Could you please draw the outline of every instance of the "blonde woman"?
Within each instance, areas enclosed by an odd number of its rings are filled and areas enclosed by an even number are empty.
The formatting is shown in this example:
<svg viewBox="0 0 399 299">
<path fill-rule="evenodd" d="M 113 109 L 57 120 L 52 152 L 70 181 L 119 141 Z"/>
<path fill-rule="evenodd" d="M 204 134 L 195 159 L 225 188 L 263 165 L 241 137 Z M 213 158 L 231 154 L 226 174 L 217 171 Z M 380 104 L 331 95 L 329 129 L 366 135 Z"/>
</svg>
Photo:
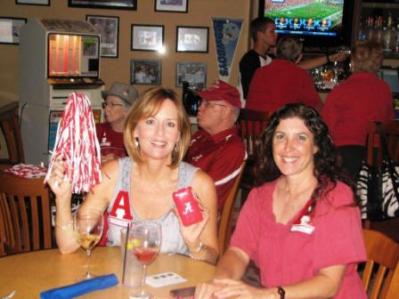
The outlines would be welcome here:
<svg viewBox="0 0 399 299">
<path fill-rule="evenodd" d="M 194 258 L 214 262 L 218 255 L 216 231 L 216 193 L 212 179 L 202 171 L 182 161 L 190 141 L 190 125 L 182 105 L 173 91 L 162 88 L 153 88 L 144 93 L 142 97 L 134 103 L 127 117 L 124 132 L 124 141 L 129 157 L 111 161 L 103 166 L 103 181 L 88 194 L 81 208 L 90 211 L 107 212 L 108 228 L 104 235 L 107 246 L 119 245 L 121 228 L 131 222 L 153 221 L 160 224 L 162 228 L 162 237 L 161 252 L 168 252 L 186 254 Z M 56 196 L 57 216 L 57 227 L 56 231 L 57 243 L 61 252 L 66 253 L 75 251 L 79 246 L 73 234 L 72 217 L 70 208 L 71 194 L 71 184 L 64 180 L 65 169 L 61 161 L 54 168 L 49 183 Z M 204 216 L 201 222 L 188 226 L 182 225 L 173 203 L 172 194 L 175 190 L 190 185 L 198 197 Z"/>
</svg>

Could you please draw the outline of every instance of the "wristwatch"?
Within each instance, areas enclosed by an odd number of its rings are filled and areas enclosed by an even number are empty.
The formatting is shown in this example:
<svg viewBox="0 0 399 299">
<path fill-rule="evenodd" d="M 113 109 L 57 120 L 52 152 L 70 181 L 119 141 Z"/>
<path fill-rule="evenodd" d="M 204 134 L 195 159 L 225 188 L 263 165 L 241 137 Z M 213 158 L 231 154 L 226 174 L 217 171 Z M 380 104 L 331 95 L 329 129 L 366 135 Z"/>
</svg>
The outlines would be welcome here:
<svg viewBox="0 0 399 299">
<path fill-rule="evenodd" d="M 280 286 L 279 287 L 278 285 L 277 290 L 278 295 L 279 293 L 280 299 L 285 299 L 285 292 L 284 288 L 283 288 Z"/>
</svg>

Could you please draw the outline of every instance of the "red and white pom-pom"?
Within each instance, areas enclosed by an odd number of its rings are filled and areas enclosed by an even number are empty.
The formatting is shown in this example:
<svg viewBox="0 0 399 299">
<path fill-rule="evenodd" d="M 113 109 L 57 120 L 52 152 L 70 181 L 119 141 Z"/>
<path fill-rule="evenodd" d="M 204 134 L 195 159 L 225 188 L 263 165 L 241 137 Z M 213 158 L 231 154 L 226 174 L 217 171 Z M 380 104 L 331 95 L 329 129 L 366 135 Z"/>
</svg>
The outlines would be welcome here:
<svg viewBox="0 0 399 299">
<path fill-rule="evenodd" d="M 55 144 L 45 181 L 48 181 L 54 161 L 57 157 L 61 157 L 66 163 L 66 174 L 72 185 L 72 192 L 75 193 L 89 192 L 93 186 L 101 182 L 101 171 L 100 173 L 101 160 L 100 147 L 96 136 L 95 125 L 91 107 L 90 101 L 86 95 L 78 93 L 73 93 L 69 95 L 64 113 L 58 127 Z"/>
<path fill-rule="evenodd" d="M 25 178 L 38 178 L 46 176 L 47 168 L 40 166 L 29 164 L 25 164 L 21 163 L 19 164 L 14 165 L 10 168 L 8 168 L 3 171 L 6 173 L 12 174 L 14 175 Z"/>
</svg>

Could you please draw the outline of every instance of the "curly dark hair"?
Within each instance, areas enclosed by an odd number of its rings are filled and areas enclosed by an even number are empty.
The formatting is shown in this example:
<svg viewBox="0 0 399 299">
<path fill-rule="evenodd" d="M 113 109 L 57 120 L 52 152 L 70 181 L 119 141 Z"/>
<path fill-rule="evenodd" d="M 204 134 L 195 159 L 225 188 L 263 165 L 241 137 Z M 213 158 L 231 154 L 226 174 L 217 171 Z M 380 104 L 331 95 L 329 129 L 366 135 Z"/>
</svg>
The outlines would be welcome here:
<svg viewBox="0 0 399 299">
<path fill-rule="evenodd" d="M 353 188 L 351 181 L 342 171 L 337 165 L 336 160 L 337 158 L 335 145 L 334 145 L 327 126 L 322 119 L 319 113 L 313 108 L 300 103 L 286 104 L 272 114 L 268 125 L 261 137 L 261 142 L 257 148 L 257 156 L 259 162 L 255 171 L 256 175 L 256 184 L 259 185 L 269 181 L 274 180 L 279 177 L 281 173 L 274 161 L 272 144 L 275 131 L 281 120 L 296 117 L 303 120 L 306 126 L 314 136 L 314 142 L 318 149 L 314 157 L 314 174 L 317 179 L 318 184 L 312 195 L 314 201 L 322 197 L 335 187 L 337 181 L 342 181 Z"/>
</svg>

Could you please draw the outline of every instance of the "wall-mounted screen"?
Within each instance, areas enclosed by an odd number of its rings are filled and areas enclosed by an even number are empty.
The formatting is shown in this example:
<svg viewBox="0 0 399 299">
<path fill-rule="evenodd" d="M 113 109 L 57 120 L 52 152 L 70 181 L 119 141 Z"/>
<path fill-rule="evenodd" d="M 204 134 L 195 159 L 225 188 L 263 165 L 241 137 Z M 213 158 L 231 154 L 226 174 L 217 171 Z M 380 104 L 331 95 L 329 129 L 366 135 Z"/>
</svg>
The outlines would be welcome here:
<svg viewBox="0 0 399 299">
<path fill-rule="evenodd" d="M 297 36 L 304 38 L 305 42 L 316 44 L 320 43 L 320 40 L 325 42 L 325 46 L 334 45 L 348 44 L 352 29 L 353 0 L 260 0 L 260 15 L 272 18 L 275 22 L 277 34 Z"/>
<path fill-rule="evenodd" d="M 306 35 L 333 36 L 337 36 L 341 30 L 342 24 L 344 1 L 342 0 L 329 1 L 311 0 L 265 0 L 265 15 L 275 20 L 276 27 L 278 33 L 282 33 Z"/>
</svg>

